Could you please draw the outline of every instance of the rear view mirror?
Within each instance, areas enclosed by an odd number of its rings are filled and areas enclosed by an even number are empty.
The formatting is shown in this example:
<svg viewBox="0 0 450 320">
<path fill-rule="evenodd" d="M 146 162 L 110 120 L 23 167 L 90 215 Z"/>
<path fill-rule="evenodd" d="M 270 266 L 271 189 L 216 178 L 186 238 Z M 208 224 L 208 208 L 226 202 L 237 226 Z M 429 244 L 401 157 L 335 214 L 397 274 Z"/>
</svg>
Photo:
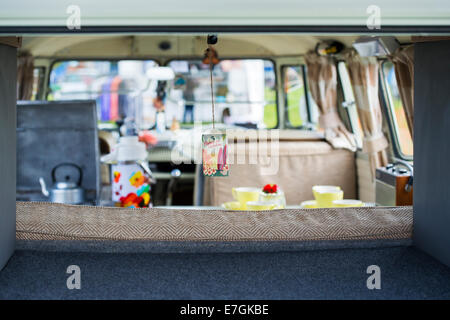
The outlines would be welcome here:
<svg viewBox="0 0 450 320">
<path fill-rule="evenodd" d="M 359 37 L 352 45 L 356 50 L 360 56 L 364 57 L 371 56 L 383 56 L 392 55 L 400 46 L 398 42 L 395 37 Z"/>
</svg>

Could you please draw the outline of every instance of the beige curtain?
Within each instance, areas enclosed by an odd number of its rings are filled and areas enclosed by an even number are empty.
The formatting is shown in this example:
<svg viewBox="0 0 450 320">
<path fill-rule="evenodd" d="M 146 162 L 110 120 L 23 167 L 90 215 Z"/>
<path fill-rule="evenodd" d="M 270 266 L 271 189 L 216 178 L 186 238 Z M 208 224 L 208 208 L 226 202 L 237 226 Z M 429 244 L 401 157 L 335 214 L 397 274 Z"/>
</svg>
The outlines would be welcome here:
<svg viewBox="0 0 450 320">
<path fill-rule="evenodd" d="M 400 48 L 396 51 L 391 59 L 395 67 L 395 73 L 398 87 L 401 98 L 404 108 L 409 129 L 412 137 L 413 136 L 414 102 L 414 45 L 409 46 Z"/>
<path fill-rule="evenodd" d="M 335 148 L 342 148 L 356 151 L 356 142 L 354 136 L 345 127 L 339 116 L 337 108 L 337 75 L 335 63 L 332 58 L 318 55 L 315 52 L 311 51 L 305 55 L 305 61 L 307 66 L 308 82 L 311 94 L 317 105 L 320 113 L 319 122 L 320 127 L 325 130 L 325 139 Z"/>
<path fill-rule="evenodd" d="M 18 55 L 18 60 L 17 83 L 17 100 L 30 100 L 32 96 L 33 82 L 34 60 L 31 54 L 27 53 L 28 52 L 24 52 Z"/>
<path fill-rule="evenodd" d="M 375 57 L 360 57 L 355 50 L 351 50 L 347 55 L 347 62 L 349 74 L 352 85 L 358 112 L 364 134 L 363 145 L 363 151 L 369 154 L 369 159 L 372 172 L 372 177 L 374 177 L 376 168 L 387 165 L 388 161 L 386 151 L 388 146 L 388 142 L 382 130 L 382 116 L 379 98 L 378 82 L 379 64 Z"/>
</svg>

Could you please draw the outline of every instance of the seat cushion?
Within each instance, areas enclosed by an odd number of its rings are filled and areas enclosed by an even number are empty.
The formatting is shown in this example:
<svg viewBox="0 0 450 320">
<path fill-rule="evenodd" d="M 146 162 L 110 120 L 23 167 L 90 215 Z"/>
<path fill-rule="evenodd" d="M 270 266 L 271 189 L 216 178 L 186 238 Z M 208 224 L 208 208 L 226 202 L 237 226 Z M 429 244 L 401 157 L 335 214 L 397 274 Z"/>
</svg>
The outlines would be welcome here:
<svg viewBox="0 0 450 320">
<path fill-rule="evenodd" d="M 411 239 L 413 218 L 412 207 L 373 207 L 321 209 L 290 209 L 258 212 L 252 211 L 198 210 L 181 210 L 154 208 L 128 208 L 81 206 L 33 202 L 17 202 L 16 238 L 22 240 L 134 240 L 157 241 L 299 241 L 346 240 L 407 239 Z"/>
<path fill-rule="evenodd" d="M 334 149 L 327 143 L 323 141 L 280 141 L 272 144 L 250 143 L 232 143 L 229 147 L 230 173 L 228 177 L 205 177 L 204 200 L 204 205 L 212 205 L 217 206 L 227 201 L 233 201 L 231 189 L 235 187 L 262 187 L 269 183 L 276 183 L 285 191 L 287 205 L 298 205 L 303 201 L 313 199 L 312 186 L 317 185 L 338 185 L 343 189 L 345 198 L 354 199 L 356 195 L 356 182 L 355 153 L 342 149 Z M 271 165 L 262 165 L 262 161 L 258 157 L 252 162 L 248 156 L 254 154 L 258 156 L 262 154 L 274 155 L 271 160 L 273 170 L 268 169 Z M 237 155 L 241 156 L 245 153 L 245 163 L 241 164 L 243 159 L 239 159 Z M 278 162 L 276 155 L 277 150 L 279 150 Z"/>
</svg>

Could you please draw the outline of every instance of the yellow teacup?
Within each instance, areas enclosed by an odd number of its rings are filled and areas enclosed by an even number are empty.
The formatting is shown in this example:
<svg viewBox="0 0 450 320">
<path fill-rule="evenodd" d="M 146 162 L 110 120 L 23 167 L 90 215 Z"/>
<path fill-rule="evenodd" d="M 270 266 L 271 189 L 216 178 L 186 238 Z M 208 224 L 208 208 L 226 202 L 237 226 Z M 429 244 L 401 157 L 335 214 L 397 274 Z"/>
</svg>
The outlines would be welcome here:
<svg viewBox="0 0 450 320">
<path fill-rule="evenodd" d="M 239 187 L 237 188 L 232 188 L 232 193 L 235 200 L 239 201 L 243 210 L 247 209 L 247 202 L 254 202 L 258 201 L 259 197 L 260 188 L 246 187 Z"/>
<path fill-rule="evenodd" d="M 240 202 L 236 201 L 232 201 L 230 202 L 226 202 L 222 204 L 222 207 L 228 210 L 242 210 Z"/>
<path fill-rule="evenodd" d="M 336 207 L 361 207 L 363 204 L 363 202 L 359 200 L 347 199 L 343 199 L 345 200 L 337 200 L 333 201 L 333 205 Z"/>
<path fill-rule="evenodd" d="M 247 209 L 248 210 L 254 211 L 267 210 L 271 210 L 276 208 L 277 206 L 276 204 L 272 203 L 263 202 L 255 201 L 250 201 L 246 203 Z"/>
<path fill-rule="evenodd" d="M 334 206 L 333 201 L 338 200 L 342 200 L 343 198 L 343 192 L 342 190 L 330 189 L 321 189 L 323 190 L 318 190 L 315 195 L 318 206 L 318 207 L 323 208 L 332 207 Z"/>
<path fill-rule="evenodd" d="M 317 196 L 318 192 L 328 191 L 332 190 L 336 190 L 338 191 L 342 189 L 338 186 L 326 185 L 316 185 L 312 187 L 313 194 L 316 199 L 317 199 Z"/>
<path fill-rule="evenodd" d="M 304 201 L 301 203 L 301 207 L 307 209 L 314 208 L 318 208 L 318 205 L 316 200 L 306 200 L 308 201 Z"/>
</svg>

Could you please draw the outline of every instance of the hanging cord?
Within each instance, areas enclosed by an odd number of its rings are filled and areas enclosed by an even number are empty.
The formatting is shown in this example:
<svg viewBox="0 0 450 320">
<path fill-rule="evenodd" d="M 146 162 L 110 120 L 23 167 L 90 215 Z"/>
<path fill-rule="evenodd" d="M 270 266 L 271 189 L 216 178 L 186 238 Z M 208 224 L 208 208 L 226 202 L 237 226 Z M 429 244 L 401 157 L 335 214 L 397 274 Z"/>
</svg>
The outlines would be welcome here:
<svg viewBox="0 0 450 320">
<path fill-rule="evenodd" d="M 215 128 L 215 109 L 214 100 L 213 79 L 213 66 L 214 66 L 213 62 L 213 58 L 214 52 L 213 45 L 217 43 L 218 39 L 217 35 L 211 34 L 210 33 L 207 37 L 207 41 L 208 47 L 206 51 L 207 51 L 207 55 L 209 59 L 210 69 L 210 79 L 211 93 L 212 113 L 212 123 L 213 131 Z"/>
<path fill-rule="evenodd" d="M 213 63 L 212 59 L 213 55 L 212 45 L 208 45 L 208 50 L 207 48 L 208 53 L 210 68 L 210 79 L 211 93 L 212 113 L 212 126 L 214 130 L 215 128 L 215 109 L 214 100 L 213 81 Z"/>
</svg>

